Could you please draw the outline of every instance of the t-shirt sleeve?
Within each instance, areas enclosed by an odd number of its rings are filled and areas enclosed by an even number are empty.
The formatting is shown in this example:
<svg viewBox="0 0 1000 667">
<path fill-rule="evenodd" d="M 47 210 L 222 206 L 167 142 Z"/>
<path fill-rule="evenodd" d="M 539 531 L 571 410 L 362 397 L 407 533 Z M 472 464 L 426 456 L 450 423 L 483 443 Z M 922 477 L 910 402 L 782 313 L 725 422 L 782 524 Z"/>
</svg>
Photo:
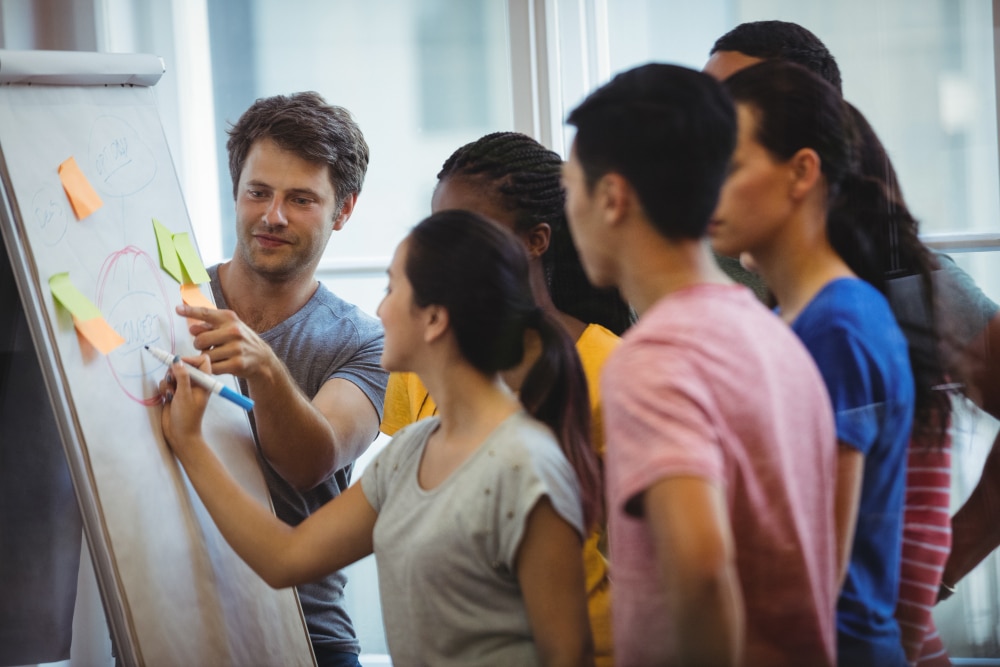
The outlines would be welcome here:
<svg viewBox="0 0 1000 667">
<path fill-rule="evenodd" d="M 371 327 L 358 332 L 361 336 L 358 348 L 348 361 L 334 370 L 329 377 L 346 379 L 359 387 L 373 404 L 381 421 L 383 416 L 385 392 L 389 374 L 380 364 L 383 347 L 383 333 L 380 327 Z"/>
<path fill-rule="evenodd" d="M 833 407 L 837 439 L 867 455 L 878 436 L 880 420 L 879 413 L 886 407 L 876 393 L 876 386 L 879 380 L 879 371 L 866 346 L 857 336 L 840 327 L 826 327 L 812 333 L 805 343 L 819 369 L 827 388 Z"/>
<path fill-rule="evenodd" d="M 380 513 L 386 498 L 390 482 L 389 476 L 394 468 L 394 464 L 398 462 L 400 447 L 407 439 L 408 429 L 403 429 L 373 458 L 365 468 L 359 481 L 366 499 L 376 512 Z"/>
<path fill-rule="evenodd" d="M 503 484 L 497 508 L 499 560 L 513 571 L 518 551 L 527 528 L 528 517 L 541 499 L 547 497 L 558 515 L 568 523 L 585 539 L 580 487 L 573 469 L 551 436 L 533 434 L 528 437 L 550 440 L 524 449 L 517 447 L 518 455 L 505 458 L 498 463 L 509 468 L 503 476 Z"/>
<path fill-rule="evenodd" d="M 935 254 L 942 269 L 935 274 L 935 284 L 940 313 L 939 320 L 945 326 L 951 328 L 943 333 L 953 335 L 961 345 L 965 346 L 984 330 L 989 321 L 996 315 L 1000 307 L 982 292 L 970 276 L 956 264 L 952 258 L 942 253 Z"/>
<path fill-rule="evenodd" d="M 681 353 L 665 353 L 663 344 L 623 349 L 609 361 L 602 383 L 609 456 L 616 459 L 608 464 L 615 467 L 614 483 L 608 486 L 609 502 L 616 508 L 624 508 L 632 514 L 638 513 L 633 500 L 656 483 L 669 477 L 690 476 L 725 485 L 724 460 L 718 432 L 726 426 L 720 423 L 710 385 L 701 379 L 696 366 Z"/>
</svg>

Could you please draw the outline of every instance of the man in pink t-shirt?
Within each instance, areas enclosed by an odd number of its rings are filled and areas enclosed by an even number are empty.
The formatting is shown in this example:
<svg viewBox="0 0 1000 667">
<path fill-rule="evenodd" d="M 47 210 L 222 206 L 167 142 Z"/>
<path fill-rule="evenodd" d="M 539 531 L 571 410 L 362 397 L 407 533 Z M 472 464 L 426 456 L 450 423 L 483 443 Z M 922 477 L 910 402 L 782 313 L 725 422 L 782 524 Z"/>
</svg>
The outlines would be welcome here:
<svg viewBox="0 0 1000 667">
<path fill-rule="evenodd" d="M 598 286 L 616 286 L 641 316 L 605 367 L 602 384 L 607 442 L 606 466 L 613 595 L 615 656 L 617 665 L 835 665 L 835 569 L 833 504 L 836 444 L 830 402 L 818 371 L 799 339 L 746 289 L 732 284 L 719 269 L 703 238 L 735 143 L 736 117 L 727 95 L 710 76 L 677 66 L 653 64 L 626 71 L 588 97 L 568 118 L 578 131 L 564 173 L 570 226 L 588 277 Z"/>
</svg>

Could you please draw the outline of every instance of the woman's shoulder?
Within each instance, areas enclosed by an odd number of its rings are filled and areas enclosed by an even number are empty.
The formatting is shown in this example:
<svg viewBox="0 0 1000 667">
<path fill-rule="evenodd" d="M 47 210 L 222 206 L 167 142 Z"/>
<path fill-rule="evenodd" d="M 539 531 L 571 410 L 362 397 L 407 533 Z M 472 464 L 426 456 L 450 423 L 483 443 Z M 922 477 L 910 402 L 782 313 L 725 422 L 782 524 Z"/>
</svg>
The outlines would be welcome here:
<svg viewBox="0 0 1000 667">
<path fill-rule="evenodd" d="M 524 465 L 536 470 L 569 465 L 556 437 L 548 426 L 522 411 L 508 418 L 503 430 L 496 435 L 503 441 L 498 454 L 501 460 L 512 465 Z"/>
<path fill-rule="evenodd" d="M 870 284 L 860 278 L 840 278 L 827 283 L 816 295 L 803 311 L 798 319 L 805 317 L 805 321 L 817 321 L 823 323 L 824 327 L 843 327 L 855 330 L 859 328 L 863 330 L 878 329 L 887 326 L 895 327 L 895 319 L 889 302 L 881 292 Z"/>
<path fill-rule="evenodd" d="M 589 324 L 576 342 L 576 349 L 586 372 L 589 376 L 592 370 L 598 371 L 605 361 L 618 346 L 621 342 L 621 338 L 606 328 L 598 324 Z"/>
<path fill-rule="evenodd" d="M 376 458 L 382 462 L 390 461 L 395 464 L 400 462 L 420 451 L 440 422 L 438 417 L 430 417 L 405 425 L 395 433 Z"/>
</svg>

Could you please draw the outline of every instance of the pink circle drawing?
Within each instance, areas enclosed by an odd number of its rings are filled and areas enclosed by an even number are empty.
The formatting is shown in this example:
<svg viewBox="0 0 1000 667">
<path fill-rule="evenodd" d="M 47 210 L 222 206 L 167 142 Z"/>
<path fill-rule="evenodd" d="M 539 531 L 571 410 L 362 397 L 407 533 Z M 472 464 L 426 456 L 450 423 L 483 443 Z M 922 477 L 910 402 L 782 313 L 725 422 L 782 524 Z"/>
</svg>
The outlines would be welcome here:
<svg viewBox="0 0 1000 667">
<path fill-rule="evenodd" d="M 144 345 L 150 345 L 173 351 L 175 342 L 172 305 L 158 265 L 147 253 L 132 245 L 108 256 L 103 264 L 98 281 L 97 306 L 106 316 L 109 325 L 125 339 L 125 343 L 108 354 L 107 361 L 112 373 L 122 390 L 133 400 L 147 406 L 159 404 L 158 380 L 165 365 L 144 351 Z"/>
</svg>

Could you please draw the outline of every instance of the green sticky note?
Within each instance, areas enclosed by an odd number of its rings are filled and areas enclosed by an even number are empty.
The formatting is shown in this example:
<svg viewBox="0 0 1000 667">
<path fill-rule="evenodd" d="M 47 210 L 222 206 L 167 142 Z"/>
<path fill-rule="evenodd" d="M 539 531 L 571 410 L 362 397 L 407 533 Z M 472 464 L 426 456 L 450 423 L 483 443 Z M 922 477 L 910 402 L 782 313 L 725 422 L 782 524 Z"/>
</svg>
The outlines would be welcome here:
<svg viewBox="0 0 1000 667">
<path fill-rule="evenodd" d="M 209 282 L 210 278 L 206 271 L 198 254 L 194 247 L 188 234 L 186 233 L 173 234 L 173 243 L 185 273 L 190 279 L 189 283 L 200 284 Z"/>
<path fill-rule="evenodd" d="M 152 219 L 158 247 L 160 264 L 162 268 L 176 280 L 180 283 L 184 282 L 180 260 L 173 239 L 173 233 L 161 223 L 154 218 Z"/>
<path fill-rule="evenodd" d="M 102 314 L 94 304 L 72 284 L 68 272 L 52 275 L 49 280 L 50 289 L 54 298 L 74 316 L 79 320 L 84 321 L 91 320 L 95 318 L 102 318 Z"/>
</svg>

